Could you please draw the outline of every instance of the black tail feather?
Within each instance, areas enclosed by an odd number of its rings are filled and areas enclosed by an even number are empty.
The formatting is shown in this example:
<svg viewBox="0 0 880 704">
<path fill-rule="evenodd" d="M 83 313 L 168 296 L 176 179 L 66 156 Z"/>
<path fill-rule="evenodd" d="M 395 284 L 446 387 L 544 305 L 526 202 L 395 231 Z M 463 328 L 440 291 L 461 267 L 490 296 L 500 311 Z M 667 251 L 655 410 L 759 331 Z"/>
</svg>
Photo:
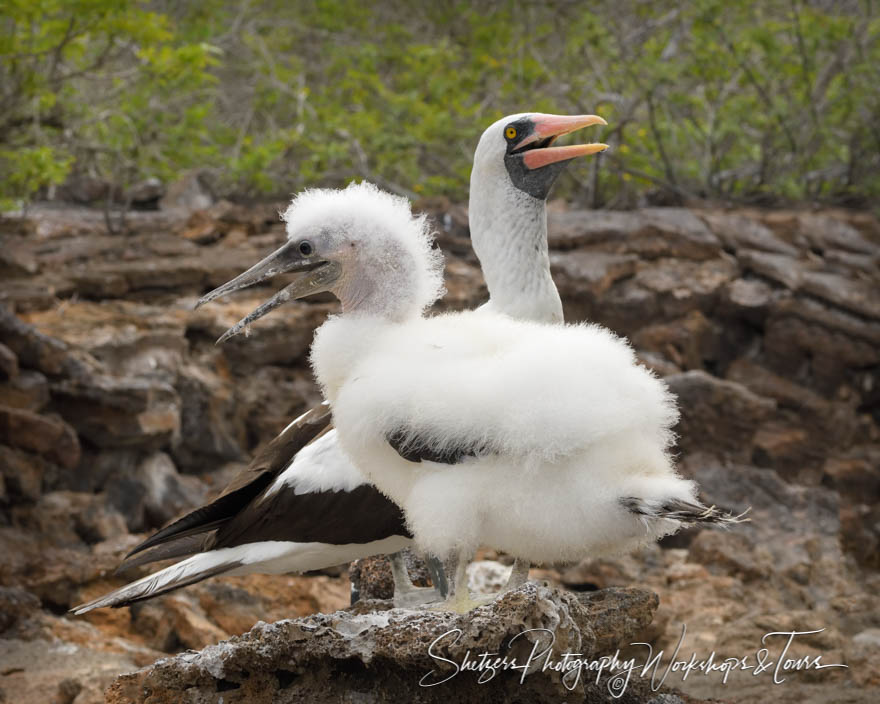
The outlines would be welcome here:
<svg viewBox="0 0 880 704">
<path fill-rule="evenodd" d="M 685 525 L 709 525 L 726 528 L 736 524 L 751 521 L 746 515 L 751 511 L 750 507 L 738 514 L 713 506 L 707 507 L 701 504 L 689 502 L 677 499 L 657 500 L 649 500 L 632 497 L 626 497 L 620 500 L 625 508 L 636 514 L 647 518 L 664 519 L 677 521 Z"/>
</svg>

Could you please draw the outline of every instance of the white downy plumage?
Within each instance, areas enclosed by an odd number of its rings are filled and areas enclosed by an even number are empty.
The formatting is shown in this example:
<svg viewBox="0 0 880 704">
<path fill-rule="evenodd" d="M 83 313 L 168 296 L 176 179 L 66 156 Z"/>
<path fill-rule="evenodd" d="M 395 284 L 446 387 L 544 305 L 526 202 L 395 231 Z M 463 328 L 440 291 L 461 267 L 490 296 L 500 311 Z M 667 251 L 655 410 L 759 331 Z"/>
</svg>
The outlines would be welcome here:
<svg viewBox="0 0 880 704">
<path fill-rule="evenodd" d="M 403 507 L 418 546 L 439 556 L 472 551 L 481 543 L 533 562 L 568 561 L 627 549 L 678 529 L 678 523 L 662 519 L 646 524 L 621 501 L 634 496 L 649 502 L 695 501 L 695 485 L 676 476 L 667 451 L 677 412 L 665 385 L 635 361 L 631 348 L 606 330 L 595 326 L 540 325 L 480 312 L 448 315 L 396 324 L 365 316 L 334 318 L 321 328 L 313 347 L 313 362 L 344 447 L 375 485 Z M 404 447 L 427 448 L 432 454 L 471 453 L 452 465 L 424 461 L 420 465 L 403 459 L 387 441 L 396 434 Z"/>
<path fill-rule="evenodd" d="M 695 485 L 677 476 L 668 453 L 677 411 L 665 384 L 637 362 L 629 345 L 606 329 L 591 325 L 561 326 L 518 321 L 488 310 L 423 318 L 412 314 L 433 302 L 440 263 L 430 249 L 424 220 L 403 216 L 409 205 L 363 184 L 340 191 L 312 192 L 306 206 L 296 201 L 287 215 L 290 242 L 308 242 L 313 259 L 339 268 L 336 280 L 326 287 L 341 299 L 344 311 L 319 328 L 312 350 L 312 363 L 326 399 L 330 402 L 342 446 L 372 482 L 402 507 L 419 547 L 438 556 L 467 558 L 482 543 L 531 561 L 552 562 L 625 550 L 676 530 L 682 522 L 651 514 L 681 507 L 709 517 L 695 501 Z M 353 208 L 350 191 L 376 198 L 376 208 Z M 396 265 L 376 268 L 371 263 L 393 251 Z"/>
</svg>

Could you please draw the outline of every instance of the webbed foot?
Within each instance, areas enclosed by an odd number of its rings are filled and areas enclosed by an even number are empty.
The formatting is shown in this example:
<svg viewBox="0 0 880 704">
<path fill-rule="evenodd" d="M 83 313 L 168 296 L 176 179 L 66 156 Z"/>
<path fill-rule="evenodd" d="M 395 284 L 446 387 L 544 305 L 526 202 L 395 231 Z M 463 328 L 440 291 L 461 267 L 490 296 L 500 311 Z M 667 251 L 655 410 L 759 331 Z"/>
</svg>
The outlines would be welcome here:
<svg viewBox="0 0 880 704">
<path fill-rule="evenodd" d="M 405 587 L 396 586 L 394 594 L 393 601 L 395 608 L 412 608 L 442 601 L 444 597 L 439 590 L 434 587 L 418 587 L 412 585 Z"/>
</svg>

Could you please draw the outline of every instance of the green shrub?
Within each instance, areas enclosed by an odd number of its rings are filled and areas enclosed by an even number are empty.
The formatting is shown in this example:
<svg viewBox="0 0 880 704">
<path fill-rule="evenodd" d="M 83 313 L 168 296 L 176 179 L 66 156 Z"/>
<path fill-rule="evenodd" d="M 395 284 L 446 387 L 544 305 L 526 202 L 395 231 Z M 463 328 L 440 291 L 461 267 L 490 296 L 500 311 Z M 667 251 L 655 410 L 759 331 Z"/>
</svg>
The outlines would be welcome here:
<svg viewBox="0 0 880 704">
<path fill-rule="evenodd" d="M 208 0 L 204 3 L 13 0 L 0 23 L 0 75 L 4 109 L 0 114 L 0 165 L 5 199 L 28 197 L 62 181 L 71 168 L 123 186 L 150 175 L 167 180 L 193 165 L 213 169 L 223 189 L 233 194 L 283 196 L 302 187 L 366 178 L 404 194 L 466 196 L 470 159 L 479 133 L 494 119 L 515 111 L 596 112 L 607 119 L 610 127 L 585 133 L 585 139 L 610 142 L 613 150 L 571 169 L 559 192 L 598 205 L 630 205 L 648 190 L 713 198 L 863 200 L 880 196 L 880 22 L 869 3 L 802 2 L 798 0 L 661 2 L 454 2 L 417 4 L 395 0 L 372 4 L 361 0 L 275 1 Z"/>
</svg>

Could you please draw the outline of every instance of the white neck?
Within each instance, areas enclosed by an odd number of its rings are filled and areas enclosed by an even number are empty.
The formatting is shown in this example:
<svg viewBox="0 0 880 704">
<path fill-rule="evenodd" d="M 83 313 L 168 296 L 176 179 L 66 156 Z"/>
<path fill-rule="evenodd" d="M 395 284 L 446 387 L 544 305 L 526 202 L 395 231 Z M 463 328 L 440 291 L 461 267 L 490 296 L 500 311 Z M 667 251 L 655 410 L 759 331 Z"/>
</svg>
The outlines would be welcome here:
<svg viewBox="0 0 880 704">
<path fill-rule="evenodd" d="M 520 319 L 548 322 L 562 322 L 563 316 L 561 300 L 551 276 L 547 240 L 547 227 L 545 203 L 515 188 L 509 181 L 506 173 L 481 173 L 482 169 L 475 165 L 471 178 L 469 206 L 469 217 L 472 245 L 480 261 L 490 296 L 486 308 Z"/>
</svg>

